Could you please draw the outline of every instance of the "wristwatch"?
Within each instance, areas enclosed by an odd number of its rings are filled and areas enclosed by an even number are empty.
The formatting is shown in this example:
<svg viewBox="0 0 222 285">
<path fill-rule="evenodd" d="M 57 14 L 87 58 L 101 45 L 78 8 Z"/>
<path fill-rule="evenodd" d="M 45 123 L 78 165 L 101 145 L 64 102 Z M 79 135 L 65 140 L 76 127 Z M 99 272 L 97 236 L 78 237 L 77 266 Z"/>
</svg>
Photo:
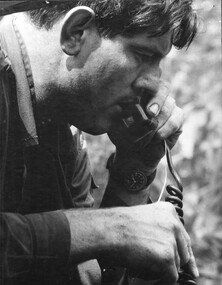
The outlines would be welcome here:
<svg viewBox="0 0 222 285">
<path fill-rule="evenodd" d="M 123 182 L 124 182 L 124 186 L 126 187 L 128 191 L 132 192 L 136 192 L 140 191 L 146 187 L 147 185 L 147 177 L 143 171 L 139 169 L 134 169 L 136 170 L 133 170 L 128 174 L 124 177 Z"/>
<path fill-rule="evenodd" d="M 124 186 L 126 190 L 132 193 L 136 193 L 144 189 L 153 182 L 154 178 L 155 178 L 156 170 L 150 175 L 146 174 L 145 169 L 135 168 L 123 174 L 121 174 L 115 170 L 114 163 L 114 159 L 115 155 L 114 153 L 109 157 L 106 168 L 108 169 L 110 173 L 110 177 L 116 181 Z"/>
</svg>

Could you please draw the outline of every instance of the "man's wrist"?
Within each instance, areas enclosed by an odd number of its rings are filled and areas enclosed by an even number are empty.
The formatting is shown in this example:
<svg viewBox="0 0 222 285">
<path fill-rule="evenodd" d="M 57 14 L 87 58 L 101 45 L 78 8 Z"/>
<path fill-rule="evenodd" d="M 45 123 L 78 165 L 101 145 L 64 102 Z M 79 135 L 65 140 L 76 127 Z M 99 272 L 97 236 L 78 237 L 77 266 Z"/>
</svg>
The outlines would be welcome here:
<svg viewBox="0 0 222 285">
<path fill-rule="evenodd" d="M 110 180 L 112 180 L 123 187 L 128 191 L 132 193 L 136 193 L 145 189 L 152 183 L 155 177 L 156 173 L 156 169 L 150 169 L 143 164 L 142 162 L 129 157 L 125 159 L 121 161 L 116 162 L 116 155 L 114 152 L 108 159 L 106 168 L 109 170 L 110 176 Z"/>
<path fill-rule="evenodd" d="M 71 235 L 70 254 L 70 264 L 77 264 L 88 260 L 95 259 L 103 258 L 108 256 L 107 253 L 114 252 L 118 248 L 119 240 L 117 235 L 115 231 L 116 219 L 113 218 L 113 215 L 119 213 L 112 209 L 72 209 L 66 210 L 64 212 L 69 223 L 70 231 Z"/>
</svg>

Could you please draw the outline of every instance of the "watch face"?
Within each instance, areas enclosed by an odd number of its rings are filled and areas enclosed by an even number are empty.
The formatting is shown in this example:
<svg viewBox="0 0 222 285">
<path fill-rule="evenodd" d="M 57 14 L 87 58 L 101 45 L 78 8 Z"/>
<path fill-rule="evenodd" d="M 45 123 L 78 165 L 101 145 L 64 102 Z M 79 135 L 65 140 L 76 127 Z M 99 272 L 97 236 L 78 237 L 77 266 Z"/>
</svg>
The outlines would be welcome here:
<svg viewBox="0 0 222 285">
<path fill-rule="evenodd" d="M 145 188 L 147 182 L 147 178 L 145 174 L 140 170 L 136 169 L 138 170 L 135 170 L 131 173 L 125 177 L 124 182 L 125 187 L 130 191 L 132 192 L 136 192 L 141 190 Z"/>
</svg>

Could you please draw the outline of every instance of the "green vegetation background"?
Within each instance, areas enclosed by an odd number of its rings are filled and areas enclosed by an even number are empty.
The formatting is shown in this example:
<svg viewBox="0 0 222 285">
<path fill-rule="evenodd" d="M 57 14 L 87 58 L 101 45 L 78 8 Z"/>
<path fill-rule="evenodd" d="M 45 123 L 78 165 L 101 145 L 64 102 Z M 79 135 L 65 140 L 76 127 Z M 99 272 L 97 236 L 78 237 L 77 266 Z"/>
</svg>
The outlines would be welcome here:
<svg viewBox="0 0 222 285">
<path fill-rule="evenodd" d="M 199 285 L 217 285 L 222 284 L 222 146 L 222 106 L 221 30 L 221 5 L 220 0 L 195 0 L 195 7 L 202 20 L 200 27 L 200 33 L 188 50 L 181 51 L 173 50 L 163 64 L 163 72 L 166 79 L 170 82 L 171 94 L 185 111 L 185 118 L 184 131 L 178 143 L 173 151 L 174 164 L 180 175 L 184 186 L 184 206 L 186 227 L 191 237 L 193 248 L 200 272 Z M 106 135 L 94 137 L 86 135 L 95 182 L 101 187 L 94 192 L 96 208 L 100 203 L 107 180 L 106 161 L 114 147 L 109 141 Z M 157 178 L 151 187 L 153 195 L 157 197 L 163 183 L 163 166 L 159 165 Z"/>
</svg>

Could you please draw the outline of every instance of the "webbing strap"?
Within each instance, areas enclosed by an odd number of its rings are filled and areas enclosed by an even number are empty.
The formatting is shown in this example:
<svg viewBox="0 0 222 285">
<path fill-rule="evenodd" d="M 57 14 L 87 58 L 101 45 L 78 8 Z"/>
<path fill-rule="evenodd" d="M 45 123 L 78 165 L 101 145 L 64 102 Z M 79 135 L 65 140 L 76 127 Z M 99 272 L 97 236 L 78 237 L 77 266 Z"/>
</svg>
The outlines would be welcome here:
<svg viewBox="0 0 222 285">
<path fill-rule="evenodd" d="M 31 71 L 27 53 L 24 59 L 24 44 L 22 45 L 18 40 L 12 24 L 12 17 L 4 17 L 0 22 L 0 40 L 3 47 L 7 53 L 8 57 L 11 61 L 12 70 L 16 75 L 16 81 L 17 97 L 19 109 L 19 113 L 24 125 L 25 129 L 23 140 L 25 145 L 29 146 L 38 144 L 38 140 L 35 120 L 33 107 L 33 94 L 31 94 L 31 90 L 33 91 L 33 88 L 29 88 L 34 86 L 32 83 L 30 87 L 30 85 Z M 21 47 L 23 47 L 23 55 L 22 51 Z"/>
<path fill-rule="evenodd" d="M 73 0 L 44 0 L 46 1 L 40 0 L 27 0 L 25 1 L 0 1 L 0 16 L 2 16 L 14 13 L 37 9 L 46 7 L 61 3 L 70 2 Z"/>
</svg>

